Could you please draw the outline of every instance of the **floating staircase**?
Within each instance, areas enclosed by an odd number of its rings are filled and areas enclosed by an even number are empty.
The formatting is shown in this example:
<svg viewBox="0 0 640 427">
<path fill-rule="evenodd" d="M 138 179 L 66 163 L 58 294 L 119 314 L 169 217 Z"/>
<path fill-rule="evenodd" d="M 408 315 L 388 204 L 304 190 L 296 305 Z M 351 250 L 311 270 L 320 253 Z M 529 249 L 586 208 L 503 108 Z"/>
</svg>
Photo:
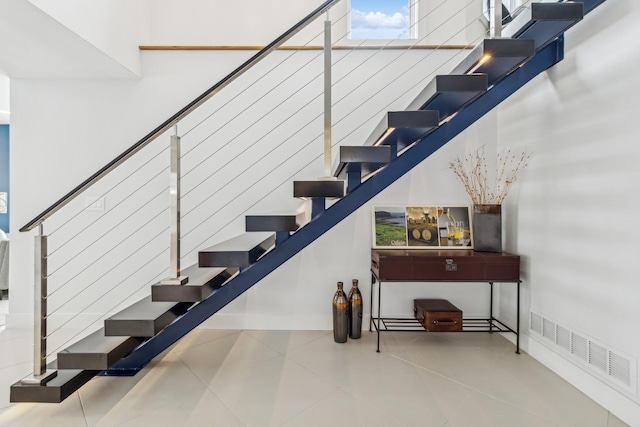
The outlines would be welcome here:
<svg viewBox="0 0 640 427">
<path fill-rule="evenodd" d="M 363 146 L 341 147 L 339 160 L 334 173 L 336 180 L 296 181 L 293 185 L 293 196 L 312 200 L 311 220 L 305 224 L 303 213 L 252 215 L 246 217 L 246 233 L 201 251 L 198 264 L 182 271 L 190 279 L 186 285 L 153 285 L 151 297 L 144 299 L 106 320 L 103 328 L 57 354 L 57 378 L 39 386 L 25 385 L 19 382 L 11 386 L 11 401 L 60 402 L 95 375 L 133 375 L 152 359 L 314 241 L 437 150 L 536 76 L 563 59 L 563 33 L 604 0 L 587 0 L 580 2 L 534 3 L 530 10 L 517 15 L 506 30 L 511 37 L 483 41 L 448 75 L 436 76 L 404 112 L 389 112 Z M 326 198 L 338 199 L 331 207 L 326 207 Z"/>
</svg>

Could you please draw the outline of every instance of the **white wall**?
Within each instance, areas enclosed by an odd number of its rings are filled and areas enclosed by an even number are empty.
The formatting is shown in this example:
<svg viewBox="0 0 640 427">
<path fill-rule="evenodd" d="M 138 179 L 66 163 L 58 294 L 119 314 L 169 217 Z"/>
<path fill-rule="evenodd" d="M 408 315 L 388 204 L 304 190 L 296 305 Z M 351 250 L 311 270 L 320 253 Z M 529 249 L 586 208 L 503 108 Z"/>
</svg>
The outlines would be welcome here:
<svg viewBox="0 0 640 427">
<path fill-rule="evenodd" d="M 12 179 L 15 209 L 12 216 L 13 252 L 23 254 L 12 258 L 11 326 L 29 324 L 31 305 L 32 233 L 18 233 L 20 227 L 189 101 L 247 57 L 248 52 L 144 52 L 145 78 L 139 81 L 12 79 L 13 106 L 16 113 L 12 121 L 12 166 Z M 273 120 L 263 120 L 266 131 L 249 125 L 273 107 L 269 100 L 247 107 L 247 118 L 238 116 L 246 107 L 232 105 L 211 124 L 203 125 L 183 137 L 183 205 L 184 265 L 195 262 L 197 250 L 242 231 L 243 214 L 294 208 L 302 203 L 291 197 L 292 175 L 301 179 L 313 179 L 321 174 L 321 97 L 307 107 L 300 107 L 315 93 L 320 94 L 321 87 L 314 83 L 303 90 L 296 89 L 313 72 L 303 70 L 273 93 L 284 100 L 282 111 L 275 110 Z M 166 243 L 157 243 L 131 256 L 122 257 L 159 233 L 161 239 L 169 218 L 162 211 L 167 205 L 163 190 L 169 179 L 161 173 L 168 163 L 167 151 L 146 165 L 147 153 L 125 168 L 127 172 L 108 179 L 46 222 L 45 233 L 50 235 L 50 288 L 56 292 L 50 299 L 51 309 L 61 316 L 84 311 L 92 318 L 106 312 L 131 293 L 165 273 L 168 256 L 147 262 Z M 236 319 L 236 326 L 247 325 L 246 319 L 263 319 L 249 324 L 253 327 L 291 327 L 291 307 L 304 308 L 311 321 L 295 323 L 302 328 L 330 328 L 330 314 L 325 305 L 337 281 L 355 278 L 368 282 L 371 212 L 368 205 L 313 246 L 224 311 Z M 334 141 L 346 144 L 361 142 L 389 108 L 400 109 L 421 89 L 434 66 L 425 62 L 424 50 L 402 55 L 399 51 L 382 52 L 372 58 L 370 50 L 336 54 L 345 57 L 336 69 Z M 463 189 L 446 170 L 447 159 L 464 148 L 461 142 L 448 146 L 443 154 L 375 200 L 379 203 L 467 203 Z M 131 171 L 138 173 L 105 197 L 105 212 L 82 212 L 86 197 L 99 196 Z M 250 104 L 265 91 L 262 84 L 252 87 L 258 94 L 240 94 L 231 89 L 220 94 L 221 100 L 241 100 L 246 96 Z M 409 286 L 402 300 L 388 300 L 392 313 L 406 312 L 416 288 Z M 300 293 L 298 305 L 288 301 L 264 304 L 285 291 Z M 139 208 L 158 219 L 136 235 L 146 220 L 132 218 Z M 448 50 L 428 57 L 431 62 L 441 63 L 456 53 Z M 304 52 L 288 68 L 309 62 L 317 52 Z M 212 128 L 225 123 L 232 124 L 198 146 Z M 150 184 L 120 205 L 129 190 L 149 180 Z M 281 51 L 263 65 L 267 69 L 289 55 Z M 462 297 L 472 313 L 487 305 Z M 267 78 L 269 84 L 292 74 L 289 70 Z M 196 119 L 179 124 L 180 134 L 186 134 Z M 166 138 L 149 147 L 152 153 L 162 152 Z M 326 271 L 326 265 L 336 265 L 325 275 L 307 273 L 319 269 Z M 135 204 L 161 194 L 149 207 Z M 481 133 L 472 131 L 466 139 L 480 141 Z M 359 89 L 357 85 L 369 73 L 373 79 Z M 197 169 L 193 167 L 208 156 L 210 162 Z M 114 291 L 103 297 L 104 291 L 123 281 Z M 408 69 L 409 73 L 394 82 L 390 80 Z M 298 123 L 311 123 L 293 134 Z M 302 147 L 301 151 L 283 164 L 283 160 Z M 267 130 L 284 120 L 277 132 Z M 377 63 L 389 67 L 379 74 Z M 463 285 L 453 293 L 464 296 Z M 234 180 L 230 187 L 222 187 L 229 178 Z M 204 109 L 215 110 L 219 100 Z M 111 247 L 127 237 L 126 241 L 111 251 Z M 210 201 L 205 197 L 221 188 Z M 284 119 L 296 111 L 293 122 Z M 142 263 L 150 271 L 138 272 Z M 97 224 L 88 224 L 103 215 Z M 357 255 L 353 262 L 343 261 Z M 369 99 L 374 87 L 376 96 Z"/>
<path fill-rule="evenodd" d="M 498 111 L 499 146 L 504 147 L 525 147 L 535 154 L 518 187 L 507 199 L 508 229 L 508 248 L 522 255 L 525 261 L 525 296 L 532 309 L 563 326 L 632 359 L 632 368 L 637 369 L 640 347 L 636 328 L 640 294 L 636 268 L 640 230 L 635 224 L 640 206 L 640 191 L 637 184 L 640 177 L 640 150 L 637 127 L 639 87 L 635 80 L 640 72 L 640 30 L 637 25 L 640 15 L 640 5 L 632 0 L 606 1 L 566 35 L 566 57 L 563 61 L 542 75 L 501 106 Z M 587 373 L 590 369 L 578 369 L 558 352 L 530 340 L 530 354 L 546 363 L 630 424 L 640 425 L 639 395 L 619 393 Z"/>
<path fill-rule="evenodd" d="M 256 2 L 252 0 L 242 0 L 231 2 L 211 2 L 203 0 L 189 0 L 177 3 L 169 0 L 152 1 L 151 10 L 151 29 L 150 44 L 170 46 L 179 45 L 193 46 L 212 45 L 235 46 L 259 46 L 267 44 L 300 20 L 323 2 L 319 0 L 293 0 L 273 2 Z M 482 12 L 482 0 L 466 0 L 462 2 L 419 0 L 418 13 L 419 44 L 464 44 L 477 42 L 478 36 L 487 30 L 479 19 Z M 364 41 L 350 41 L 347 35 L 349 30 L 349 0 L 342 0 L 330 9 L 330 19 L 332 23 L 333 40 L 342 45 L 362 44 Z M 322 45 L 323 15 L 319 21 L 293 38 L 289 44 L 300 45 L 307 44 Z M 399 39 L 398 44 L 408 44 L 414 41 Z"/>
<path fill-rule="evenodd" d="M 372 204 L 468 203 L 468 198 L 446 166 L 448 160 L 468 147 L 499 140 L 500 146 L 520 146 L 534 149 L 533 161 L 505 204 L 506 248 L 522 255 L 524 264 L 524 314 L 530 308 L 637 359 L 640 354 L 633 318 L 640 298 L 633 272 L 639 230 L 633 226 L 638 206 L 637 189 L 639 150 L 632 142 L 636 133 L 630 124 L 639 110 L 635 105 L 639 90 L 632 78 L 639 73 L 637 21 L 640 7 L 629 0 L 607 2 L 567 35 L 567 58 L 475 125 L 245 294 L 207 322 L 210 327 L 284 328 L 331 328 L 328 304 L 338 280 L 360 279 L 368 302 L 369 254 Z M 12 79 L 12 225 L 12 258 L 9 326 L 28 326 L 31 317 L 32 235 L 16 232 L 22 225 L 248 57 L 252 52 L 147 52 L 142 55 L 142 81 Z M 110 253 L 105 267 L 77 268 L 67 272 L 66 258 L 93 240 L 72 241 L 51 258 L 54 288 L 69 280 L 71 291 L 61 290 L 51 302 L 60 305 L 77 294 L 59 313 L 62 318 L 84 310 L 91 319 L 109 311 L 128 295 L 139 296 L 166 267 L 162 246 L 164 219 L 162 196 L 148 208 L 160 218 L 136 234 L 143 221 L 134 218 L 106 240 L 117 241 L 132 236 L 114 251 L 126 255 L 157 234 L 159 240 L 121 261 Z M 288 107 L 312 122 L 311 128 L 288 139 L 289 144 L 313 143 L 267 179 L 257 179 L 253 171 L 233 181 L 233 189 L 196 208 L 204 193 L 194 190 L 190 204 L 195 213 L 185 222 L 194 232 L 185 241 L 185 262 L 193 261 L 197 249 L 241 231 L 243 211 L 258 212 L 299 205 L 291 198 L 290 175 L 309 180 L 321 174 L 315 124 L 312 111 L 303 110 L 293 95 Z M 404 56 L 389 51 L 368 62 L 368 73 L 385 63 L 394 66 L 336 107 L 335 121 L 348 114 L 345 104 L 357 105 L 382 86 L 390 89 L 336 126 L 336 138 L 350 144 L 363 140 L 389 101 L 396 109 L 413 94 L 394 100 L 390 93 L 402 93 L 447 59 L 444 53 L 429 58 L 429 63 L 392 86 L 384 83 L 428 54 L 416 50 Z M 523 344 L 535 356 L 630 424 L 640 419 L 637 402 L 596 379 L 531 338 Z M 185 158 L 187 170 L 209 155 L 215 172 L 236 156 L 243 156 L 240 165 L 264 159 L 255 170 L 270 169 L 279 153 L 274 147 L 284 139 L 279 132 L 244 155 L 236 151 L 257 141 L 254 129 L 222 151 L 218 148 L 235 136 L 232 131 L 221 131 Z M 482 314 L 487 297 L 473 285 L 403 284 L 383 306 L 386 313 L 408 313 L 413 297 L 440 296 L 453 300 L 468 314 Z M 152 21 L 152 42 L 159 44 L 226 44 L 196 31 L 169 32 L 173 19 L 158 6 Z M 118 208 L 116 195 L 106 195 L 106 213 L 126 210 L 90 229 L 93 238 L 114 227 L 136 209 L 129 201 Z M 336 87 L 337 96 L 347 94 L 365 72 L 360 69 L 348 76 L 349 66 L 362 62 L 371 52 L 362 51 L 347 58 L 335 75 L 348 77 Z M 185 179 L 187 188 L 221 186 L 238 166 L 228 166 L 232 170 L 212 177 L 200 168 Z M 72 233 L 64 224 L 69 212 L 45 227 L 46 233 L 61 227 L 51 242 L 61 246 Z M 149 175 L 162 170 L 163 156 L 145 166 L 143 161 L 127 168 Z M 512 292 L 501 291 L 502 311 L 512 323 Z M 195 146 L 208 131 L 204 128 L 184 137 L 185 147 Z M 162 175 L 141 193 L 152 194 L 164 186 Z M 84 224 L 103 213 L 84 213 L 73 220 Z M 249 114 L 259 117 L 270 107 L 258 104 Z M 237 112 L 225 112 L 217 122 L 231 122 Z M 263 38 L 248 38 L 237 44 L 264 44 Z M 99 257 L 102 240 L 85 255 Z M 241 94 L 230 90 L 221 99 L 239 98 Z M 278 92 L 295 89 L 302 76 Z M 206 217 L 221 206 L 227 206 L 212 218 Z M 306 52 L 298 61 L 310 60 L 312 53 Z M 105 269 L 119 275 L 102 277 Z M 79 200 L 75 209 L 82 210 L 84 200 Z M 245 196 L 234 200 L 238 188 Z M 118 283 L 111 294 L 102 292 Z M 146 259 L 159 251 L 160 258 Z M 99 188 L 86 195 L 100 195 Z M 252 207 L 266 193 L 271 195 Z"/>
<path fill-rule="evenodd" d="M 104 0 L 88 2 L 76 0 L 60 0 L 55 2 L 39 0 L 30 0 L 30 2 L 61 23 L 100 50 L 136 74 L 140 75 L 140 58 L 138 46 L 148 43 L 150 30 L 149 16 L 150 6 L 148 1 Z"/>
<path fill-rule="evenodd" d="M 170 46 L 177 45 L 197 46 L 210 45 L 265 45 L 274 39 L 323 2 L 316 0 L 265 2 L 257 2 L 253 0 L 242 0 L 231 2 L 214 2 L 203 0 L 191 0 L 180 2 L 162 0 L 153 2 L 150 9 L 151 17 L 151 33 L 150 44 Z"/>
<path fill-rule="evenodd" d="M 0 124 L 8 124 L 9 122 L 10 102 L 10 81 L 7 76 L 0 73 Z"/>
</svg>

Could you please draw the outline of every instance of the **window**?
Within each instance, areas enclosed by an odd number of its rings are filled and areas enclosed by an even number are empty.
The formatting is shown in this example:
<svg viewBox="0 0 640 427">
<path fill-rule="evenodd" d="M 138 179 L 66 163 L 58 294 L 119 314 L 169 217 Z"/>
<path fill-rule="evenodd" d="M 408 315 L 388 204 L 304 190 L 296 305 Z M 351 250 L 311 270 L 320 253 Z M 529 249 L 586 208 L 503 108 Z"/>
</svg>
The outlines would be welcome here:
<svg viewBox="0 0 640 427">
<path fill-rule="evenodd" d="M 415 21 L 417 0 L 351 0 L 350 18 L 351 20 L 351 29 L 350 33 L 351 39 L 407 39 L 415 37 Z"/>
</svg>

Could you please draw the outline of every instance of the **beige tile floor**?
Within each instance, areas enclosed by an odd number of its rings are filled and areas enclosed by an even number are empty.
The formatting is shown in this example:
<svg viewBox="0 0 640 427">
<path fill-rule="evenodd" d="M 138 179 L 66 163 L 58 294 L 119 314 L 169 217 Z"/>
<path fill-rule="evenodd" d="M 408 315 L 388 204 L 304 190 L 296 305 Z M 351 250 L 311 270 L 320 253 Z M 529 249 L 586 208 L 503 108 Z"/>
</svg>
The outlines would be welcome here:
<svg viewBox="0 0 640 427">
<path fill-rule="evenodd" d="M 133 377 L 96 377 L 61 404 L 9 404 L 9 386 L 30 372 L 30 331 L 0 329 L 0 426 L 288 426 L 418 426 L 467 427 L 534 426 L 619 427 L 625 424 L 526 354 L 516 355 L 512 344 L 498 334 L 460 333 L 389 332 L 382 335 L 381 353 L 375 352 L 375 335 L 366 331 L 361 339 L 337 345 L 330 331 L 265 331 L 195 330 Z"/>
</svg>

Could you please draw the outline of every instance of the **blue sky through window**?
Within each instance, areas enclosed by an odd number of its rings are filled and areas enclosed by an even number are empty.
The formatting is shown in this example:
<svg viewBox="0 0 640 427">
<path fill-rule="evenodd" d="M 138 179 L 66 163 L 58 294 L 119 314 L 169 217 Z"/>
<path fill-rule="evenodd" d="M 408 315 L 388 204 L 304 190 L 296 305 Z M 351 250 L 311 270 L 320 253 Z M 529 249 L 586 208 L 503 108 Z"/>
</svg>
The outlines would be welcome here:
<svg viewBox="0 0 640 427">
<path fill-rule="evenodd" d="M 409 0 L 351 0 L 351 39 L 395 39 L 399 38 L 404 39 L 409 38 Z"/>
</svg>

